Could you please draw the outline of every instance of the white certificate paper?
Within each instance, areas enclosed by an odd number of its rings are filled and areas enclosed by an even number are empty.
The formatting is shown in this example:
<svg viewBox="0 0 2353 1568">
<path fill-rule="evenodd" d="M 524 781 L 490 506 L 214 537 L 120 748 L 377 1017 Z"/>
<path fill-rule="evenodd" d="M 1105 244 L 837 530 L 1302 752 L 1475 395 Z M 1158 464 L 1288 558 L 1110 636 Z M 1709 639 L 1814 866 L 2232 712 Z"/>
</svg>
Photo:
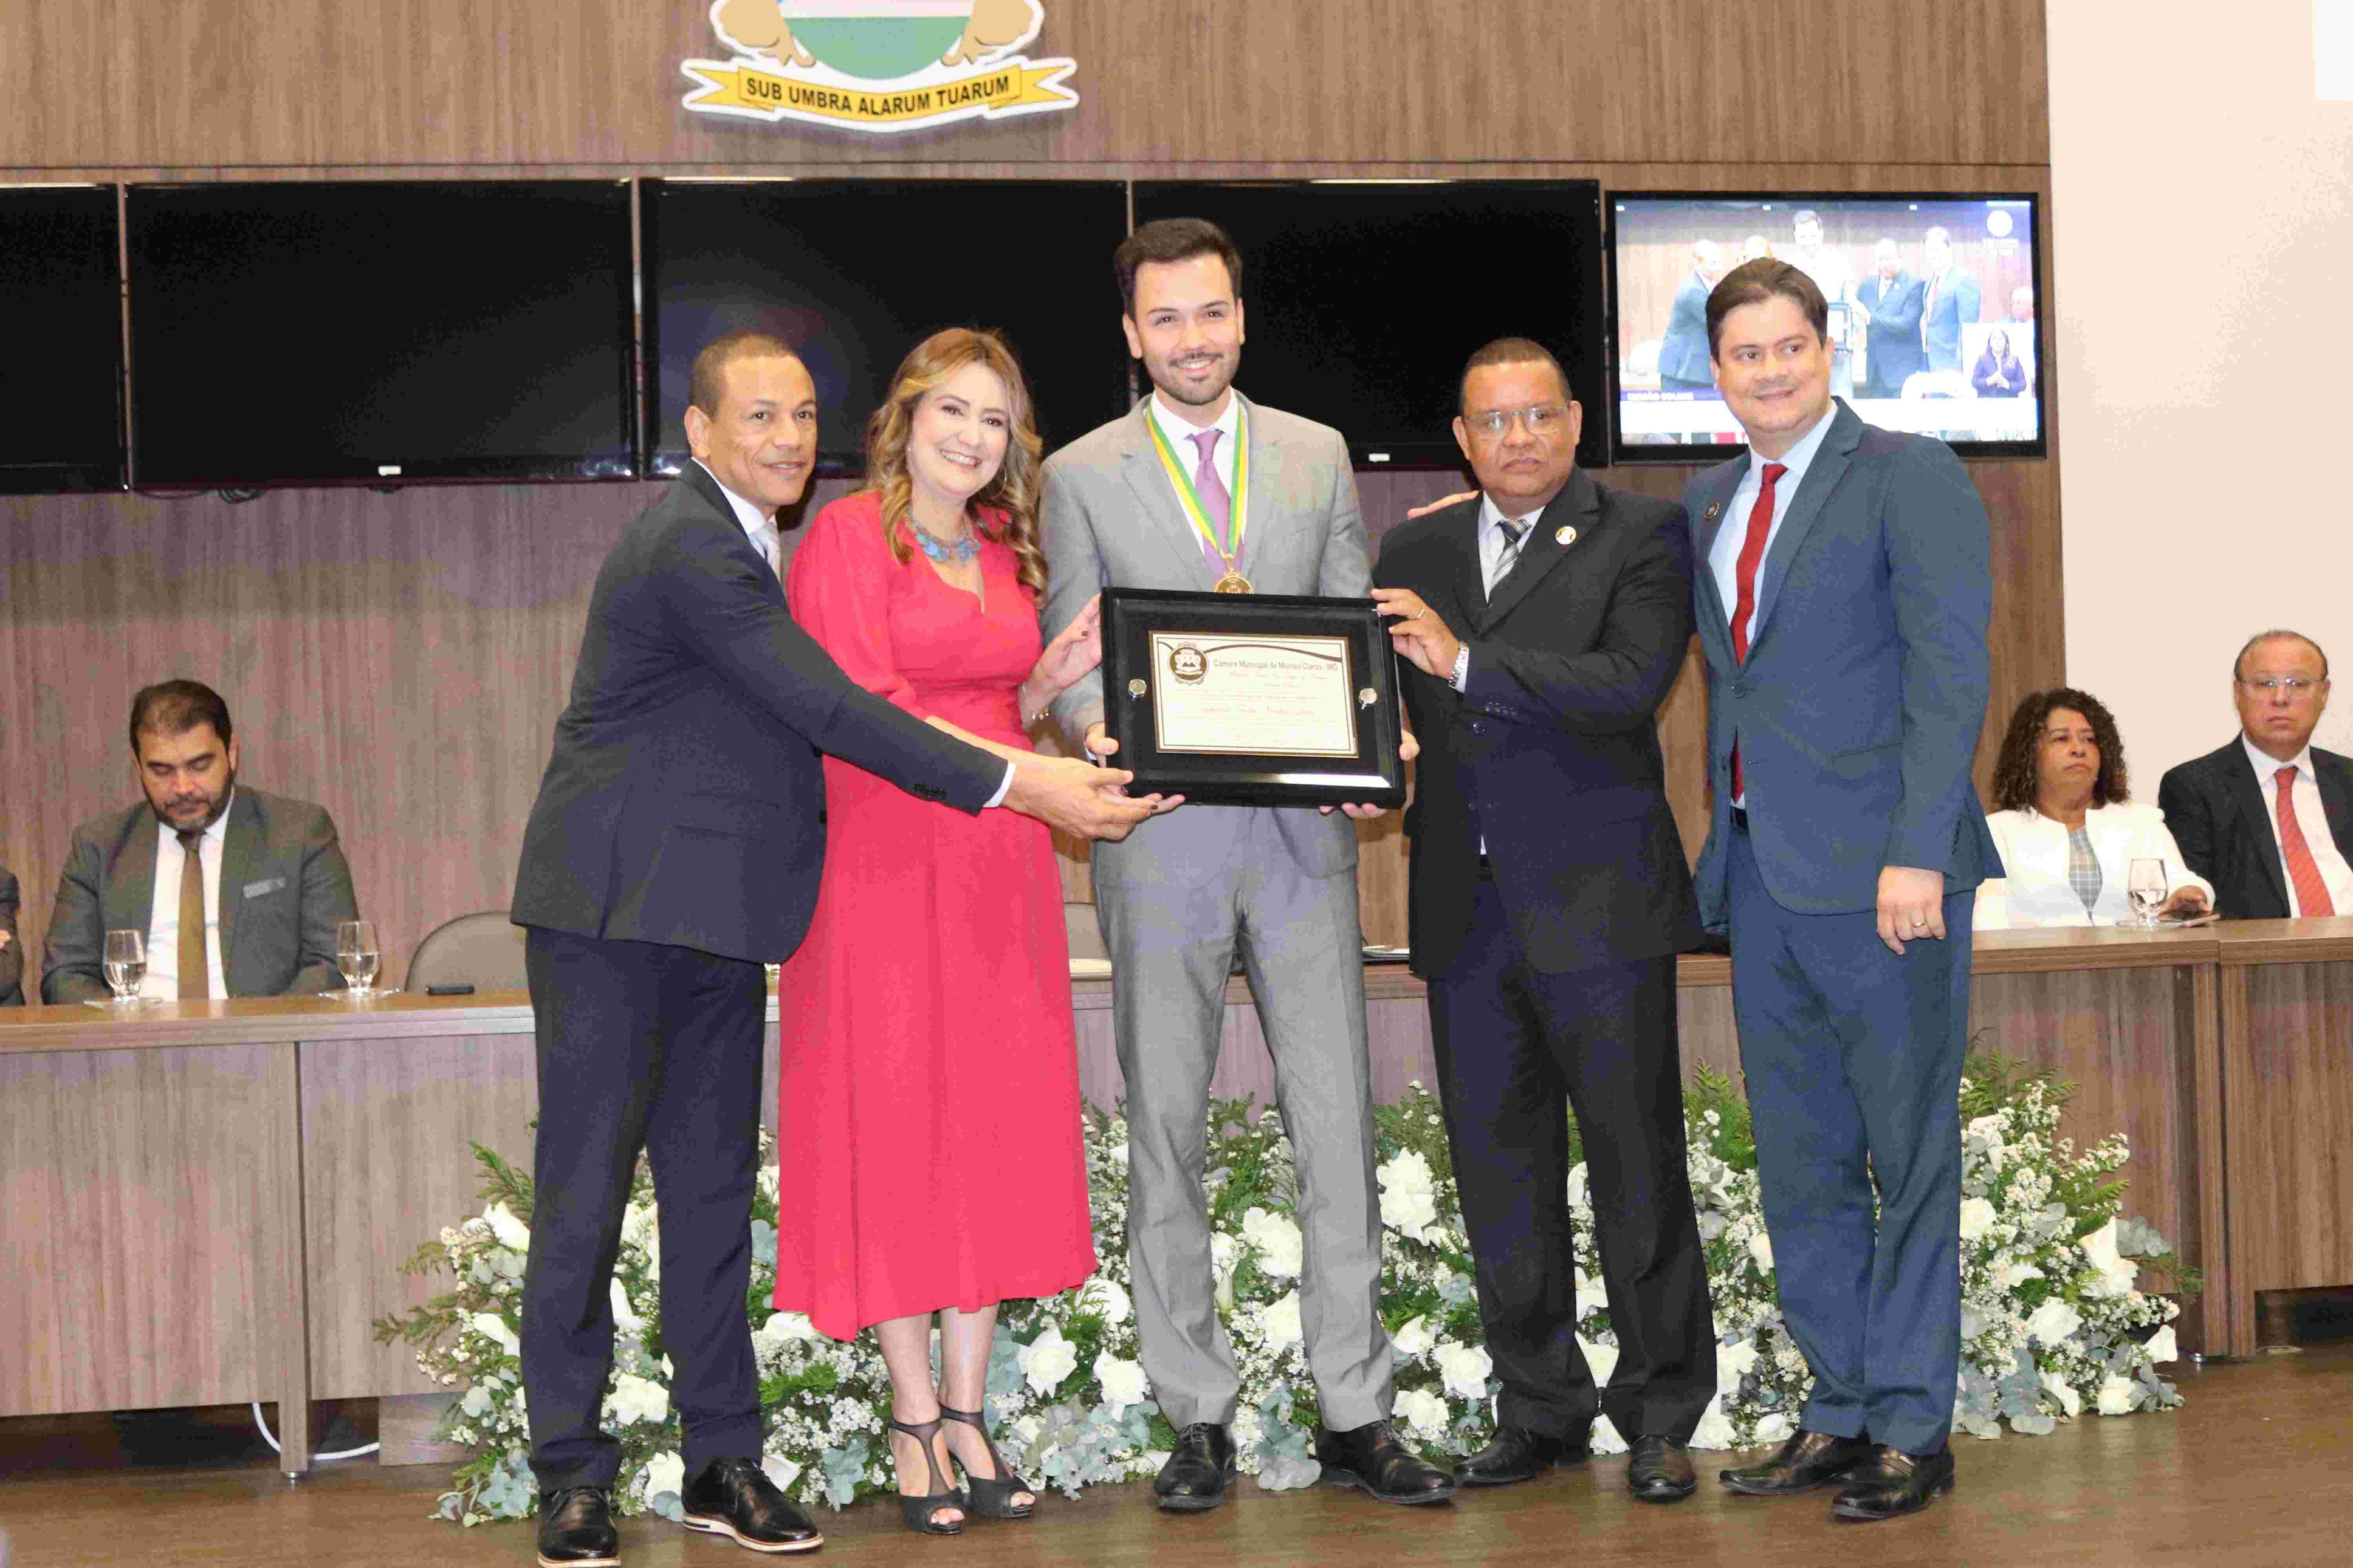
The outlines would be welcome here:
<svg viewBox="0 0 2353 1568">
<path fill-rule="evenodd" d="M 1347 638 L 1338 637 L 1238 636 L 1170 631 L 1149 634 L 1157 742 L 1163 752 L 1208 752 L 1353 758 L 1357 753 L 1356 701 Z"/>
</svg>

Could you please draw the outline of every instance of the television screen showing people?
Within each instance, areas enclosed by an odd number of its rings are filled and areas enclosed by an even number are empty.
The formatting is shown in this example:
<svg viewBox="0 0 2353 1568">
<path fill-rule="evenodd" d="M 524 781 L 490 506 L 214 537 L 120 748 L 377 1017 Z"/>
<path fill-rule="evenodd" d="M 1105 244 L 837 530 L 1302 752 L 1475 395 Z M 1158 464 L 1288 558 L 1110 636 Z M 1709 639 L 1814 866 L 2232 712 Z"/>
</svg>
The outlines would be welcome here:
<svg viewBox="0 0 2353 1568">
<path fill-rule="evenodd" d="M 1612 198 L 1619 455 L 1667 458 L 1682 448 L 1738 443 L 1742 435 L 1710 374 L 1703 314 L 1707 293 L 1730 268 L 1766 256 L 1793 264 L 1812 277 L 1829 304 L 1834 389 L 1868 424 L 1943 438 L 1965 452 L 2031 453 L 2043 449 L 2035 297 L 2035 204 L 2030 196 L 1872 197 L 1622 195 Z"/>
</svg>

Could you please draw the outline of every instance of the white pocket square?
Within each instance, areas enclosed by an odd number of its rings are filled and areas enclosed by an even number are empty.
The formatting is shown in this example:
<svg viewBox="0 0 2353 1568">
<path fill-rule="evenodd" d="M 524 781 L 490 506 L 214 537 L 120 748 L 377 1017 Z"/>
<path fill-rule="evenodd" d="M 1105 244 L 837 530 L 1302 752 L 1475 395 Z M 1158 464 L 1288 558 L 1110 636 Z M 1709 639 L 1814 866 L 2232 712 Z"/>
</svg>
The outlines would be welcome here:
<svg viewBox="0 0 2353 1568">
<path fill-rule="evenodd" d="M 279 877 L 249 882 L 244 885 L 242 894 L 245 899 L 249 900 L 280 889 L 287 885 L 287 878 Z"/>
</svg>

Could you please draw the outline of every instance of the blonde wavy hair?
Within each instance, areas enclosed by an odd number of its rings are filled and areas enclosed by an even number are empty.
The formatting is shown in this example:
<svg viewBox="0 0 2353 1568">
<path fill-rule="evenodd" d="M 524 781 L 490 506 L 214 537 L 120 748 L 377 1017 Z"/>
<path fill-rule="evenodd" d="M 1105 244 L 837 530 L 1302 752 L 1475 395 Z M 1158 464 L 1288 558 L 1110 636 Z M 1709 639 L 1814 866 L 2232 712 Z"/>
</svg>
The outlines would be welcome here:
<svg viewBox="0 0 2353 1568">
<path fill-rule="evenodd" d="M 1031 401 L 1017 358 L 1003 339 L 993 331 L 951 327 L 923 341 L 911 351 L 895 372 L 889 394 L 869 420 L 865 440 L 866 488 L 880 497 L 885 542 L 902 564 L 912 558 L 908 535 L 913 487 L 906 459 L 915 410 L 923 396 L 968 366 L 979 363 L 993 372 L 1006 386 L 1012 421 L 1007 449 L 997 474 L 971 499 L 977 528 L 984 508 L 996 512 L 997 528 L 978 528 L 986 535 L 1009 544 L 1017 556 L 1018 581 L 1041 596 L 1047 583 L 1045 557 L 1038 542 L 1036 517 L 1042 446 L 1037 432 Z"/>
</svg>

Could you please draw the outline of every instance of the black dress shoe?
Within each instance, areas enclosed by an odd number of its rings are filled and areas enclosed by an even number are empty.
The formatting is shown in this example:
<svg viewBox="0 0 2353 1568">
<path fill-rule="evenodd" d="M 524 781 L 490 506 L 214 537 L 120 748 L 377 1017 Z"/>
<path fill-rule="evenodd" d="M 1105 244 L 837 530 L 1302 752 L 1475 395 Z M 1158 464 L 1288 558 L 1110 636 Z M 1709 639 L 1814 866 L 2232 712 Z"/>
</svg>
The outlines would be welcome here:
<svg viewBox="0 0 2353 1568">
<path fill-rule="evenodd" d="M 1915 1456 L 1894 1447 L 1881 1446 L 1864 1464 L 1846 1476 L 1847 1484 L 1834 1499 L 1831 1510 L 1834 1518 L 1866 1521 L 1878 1521 L 1923 1510 L 1934 1497 L 1952 1491 L 1955 1482 L 1956 1464 L 1949 1447 L 1930 1455 Z"/>
<path fill-rule="evenodd" d="M 1453 1475 L 1458 1484 L 1479 1486 L 1509 1484 L 1533 1479 L 1557 1463 L 1577 1463 L 1588 1456 L 1588 1442 L 1546 1435 L 1527 1427 L 1500 1426 L 1486 1447 L 1457 1466 Z"/>
<path fill-rule="evenodd" d="M 547 1489 L 540 1495 L 541 1516 L 537 1542 L 537 1561 L 544 1568 L 615 1568 L 619 1563 L 617 1532 L 612 1520 L 609 1489 L 600 1487 L 586 1486 Z"/>
<path fill-rule="evenodd" d="M 1387 1419 L 1345 1431 L 1318 1428 L 1314 1455 L 1324 1469 L 1323 1479 L 1329 1484 L 1361 1487 L 1378 1500 L 1407 1505 L 1451 1502 L 1455 1487 L 1453 1477 L 1421 1459 L 1398 1439 Z"/>
<path fill-rule="evenodd" d="M 1154 1481 L 1159 1508 L 1171 1511 L 1205 1511 L 1218 1507 L 1235 1471 L 1235 1448 L 1227 1427 L 1213 1423 L 1199 1423 L 1186 1426 L 1178 1433 L 1176 1446 Z"/>
<path fill-rule="evenodd" d="M 681 1495 L 685 1525 L 690 1529 L 729 1537 L 744 1547 L 765 1554 L 810 1551 L 821 1545 L 824 1538 L 809 1520 L 769 1479 L 754 1458 L 729 1457 L 712 1460 L 687 1483 Z"/>
<path fill-rule="evenodd" d="M 1695 1475 L 1686 1447 L 1661 1435 L 1643 1435 L 1631 1445 L 1628 1479 L 1630 1489 L 1635 1500 L 1662 1504 L 1678 1502 L 1691 1496 L 1697 1487 Z"/>
<path fill-rule="evenodd" d="M 1863 1438 L 1840 1436 L 1801 1429 L 1787 1439 L 1773 1458 L 1761 1464 L 1720 1471 L 1720 1481 L 1727 1489 L 1746 1495 L 1773 1496 L 1799 1493 L 1844 1479 L 1851 1471 L 1873 1457 L 1875 1448 Z"/>
</svg>

